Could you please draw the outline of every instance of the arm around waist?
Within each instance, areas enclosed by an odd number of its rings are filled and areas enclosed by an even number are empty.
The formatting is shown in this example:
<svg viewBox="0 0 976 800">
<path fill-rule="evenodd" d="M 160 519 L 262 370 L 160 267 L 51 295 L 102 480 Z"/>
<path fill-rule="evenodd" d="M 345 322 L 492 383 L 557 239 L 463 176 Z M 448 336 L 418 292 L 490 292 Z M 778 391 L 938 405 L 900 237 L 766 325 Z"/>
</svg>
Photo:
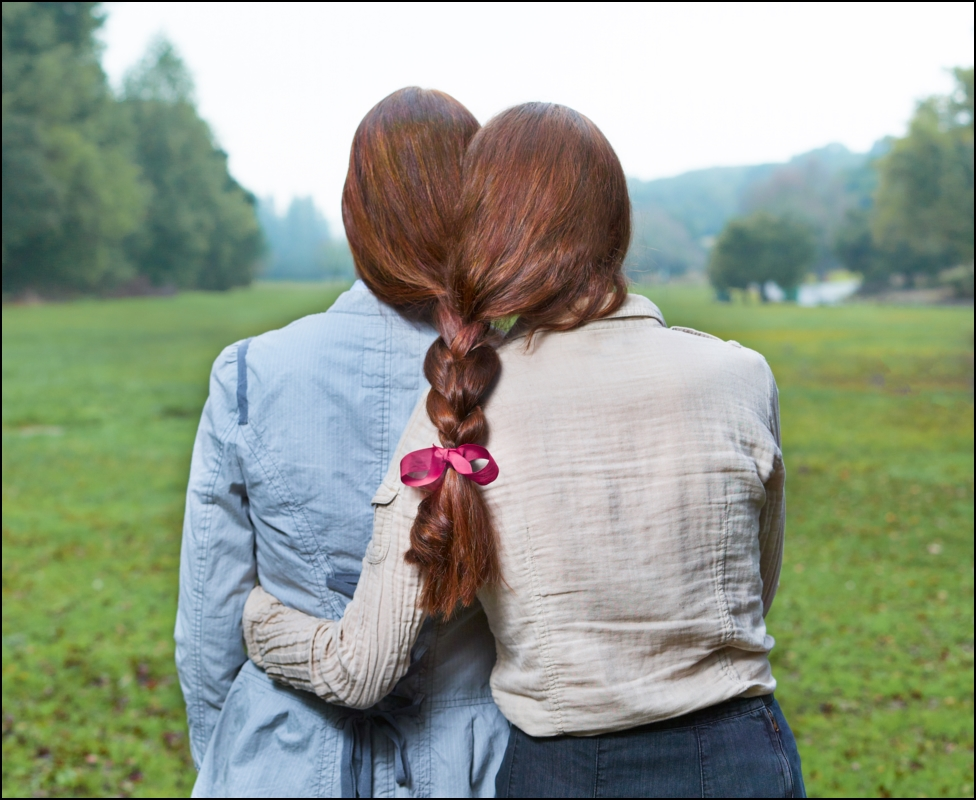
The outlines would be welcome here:
<svg viewBox="0 0 976 800">
<path fill-rule="evenodd" d="M 421 398 L 399 445 L 387 475 L 374 499 L 374 533 L 362 563 L 362 572 L 353 598 L 340 621 L 324 620 L 287 607 L 259 587 L 253 590 L 244 610 L 244 632 L 250 658 L 276 680 L 313 693 L 328 701 L 356 708 L 369 708 L 388 694 L 410 666 L 410 653 L 426 614 L 418 607 L 423 583 L 418 567 L 405 561 L 405 555 L 410 546 L 410 532 L 422 494 L 417 490 L 399 484 L 399 461 L 405 453 L 429 441 L 432 435 L 426 422 L 425 398 Z"/>
</svg>

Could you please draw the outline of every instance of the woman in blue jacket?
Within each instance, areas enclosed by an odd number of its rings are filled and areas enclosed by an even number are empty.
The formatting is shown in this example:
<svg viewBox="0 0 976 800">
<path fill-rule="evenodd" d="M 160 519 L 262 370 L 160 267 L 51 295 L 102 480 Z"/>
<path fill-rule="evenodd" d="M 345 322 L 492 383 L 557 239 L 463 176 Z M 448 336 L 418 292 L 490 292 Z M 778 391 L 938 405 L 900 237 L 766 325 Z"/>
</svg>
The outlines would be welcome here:
<svg viewBox="0 0 976 800">
<path fill-rule="evenodd" d="M 217 358 L 193 454 L 184 527 L 176 637 L 178 670 L 187 706 L 192 754 L 199 771 L 194 796 L 493 796 L 495 775 L 508 739 L 508 725 L 492 701 L 488 681 L 495 658 L 493 639 L 479 605 L 447 621 L 427 621 L 412 654 L 413 665 L 391 694 L 370 710 L 360 711 L 329 705 L 311 694 L 278 685 L 248 661 L 242 642 L 242 607 L 256 581 L 289 606 L 319 617 L 339 619 L 353 592 L 372 532 L 371 501 L 419 395 L 426 387 L 423 357 L 437 334 L 430 322 L 441 288 L 460 183 L 461 159 L 479 124 L 463 106 L 440 92 L 407 88 L 384 99 L 366 115 L 355 135 L 343 197 L 343 218 L 360 280 L 325 313 L 309 316 L 282 329 L 231 345 Z"/>
</svg>

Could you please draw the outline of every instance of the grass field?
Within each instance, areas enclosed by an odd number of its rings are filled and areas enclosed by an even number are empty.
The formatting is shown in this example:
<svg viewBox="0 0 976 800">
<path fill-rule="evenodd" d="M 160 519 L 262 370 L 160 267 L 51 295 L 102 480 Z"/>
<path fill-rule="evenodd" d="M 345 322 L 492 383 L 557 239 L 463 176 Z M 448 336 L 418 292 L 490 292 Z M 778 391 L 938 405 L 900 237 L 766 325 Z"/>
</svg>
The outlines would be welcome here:
<svg viewBox="0 0 976 800">
<path fill-rule="evenodd" d="M 798 736 L 809 793 L 824 796 L 973 796 L 973 309 L 852 306 L 831 309 L 711 304 L 704 290 L 666 287 L 650 292 L 670 321 L 735 339 L 766 354 L 780 383 L 789 504 L 787 554 L 780 592 L 770 618 L 779 698 Z M 3 796 L 187 795 L 193 780 L 172 646 L 182 505 L 190 450 L 212 360 L 225 344 L 329 306 L 337 287 L 263 286 L 227 293 L 2 309 Z"/>
</svg>

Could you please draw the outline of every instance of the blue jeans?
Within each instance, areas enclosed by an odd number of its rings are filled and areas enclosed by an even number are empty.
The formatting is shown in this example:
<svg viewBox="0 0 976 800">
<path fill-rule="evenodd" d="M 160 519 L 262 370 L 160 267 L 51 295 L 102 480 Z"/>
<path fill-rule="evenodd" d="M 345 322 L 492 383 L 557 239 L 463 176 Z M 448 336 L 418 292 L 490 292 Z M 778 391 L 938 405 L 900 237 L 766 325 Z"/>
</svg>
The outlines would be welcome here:
<svg viewBox="0 0 976 800">
<path fill-rule="evenodd" d="M 795 739 L 775 699 L 771 696 L 734 699 L 688 715 L 619 732 L 590 737 L 561 736 L 534 738 L 512 725 L 507 751 L 496 779 L 496 797 L 806 797 Z"/>
</svg>

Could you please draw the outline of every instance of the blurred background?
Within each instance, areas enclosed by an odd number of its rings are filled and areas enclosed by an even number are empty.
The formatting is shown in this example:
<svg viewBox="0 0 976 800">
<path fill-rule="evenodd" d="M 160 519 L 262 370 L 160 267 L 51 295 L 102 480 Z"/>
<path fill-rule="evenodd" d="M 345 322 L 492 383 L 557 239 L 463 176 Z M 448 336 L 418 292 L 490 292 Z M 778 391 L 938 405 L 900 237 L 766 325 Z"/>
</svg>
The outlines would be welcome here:
<svg viewBox="0 0 976 800">
<path fill-rule="evenodd" d="M 2 5 L 2 296 L 3 796 L 187 795 L 194 779 L 172 646 L 183 494 L 210 364 L 224 345 L 326 309 L 354 278 L 338 206 L 353 131 L 370 106 L 395 89 L 414 84 L 448 91 L 484 121 L 510 105 L 534 99 L 566 103 L 591 117 L 615 146 L 629 177 L 636 230 L 626 266 L 634 288 L 659 303 L 668 321 L 737 340 L 767 356 L 780 385 L 789 499 L 786 565 L 770 620 L 779 698 L 797 734 L 809 792 L 816 796 L 973 796 L 973 4 L 437 4 L 11 3 Z"/>
</svg>

